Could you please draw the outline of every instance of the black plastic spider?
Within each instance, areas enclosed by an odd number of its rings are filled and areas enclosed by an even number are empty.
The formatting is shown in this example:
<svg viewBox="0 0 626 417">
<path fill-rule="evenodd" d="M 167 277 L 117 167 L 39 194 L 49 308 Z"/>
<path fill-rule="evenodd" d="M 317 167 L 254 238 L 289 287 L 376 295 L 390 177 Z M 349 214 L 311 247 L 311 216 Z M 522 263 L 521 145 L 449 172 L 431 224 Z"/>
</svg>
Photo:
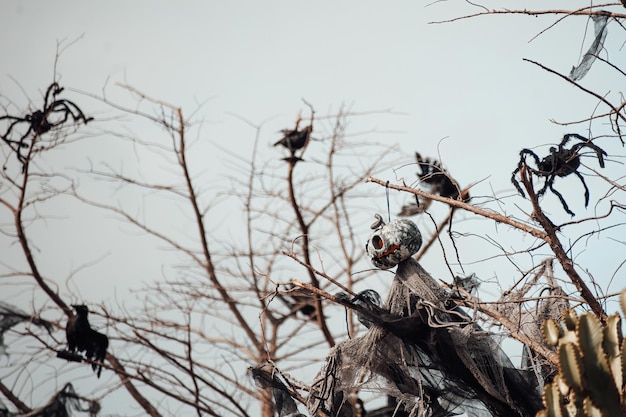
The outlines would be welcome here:
<svg viewBox="0 0 626 417">
<path fill-rule="evenodd" d="M 0 116 L 0 120 L 5 120 L 10 121 L 6 130 L 0 137 L 16 154 L 19 161 L 24 165 L 26 162 L 26 156 L 22 154 L 21 150 L 32 146 L 36 138 L 66 123 L 70 117 L 75 123 L 82 122 L 86 124 L 94 118 L 92 117 L 87 118 L 79 107 L 70 100 L 56 98 L 64 90 L 55 82 L 48 87 L 45 95 L 43 109 L 35 111 L 23 117 L 8 115 Z M 13 130 L 17 125 L 26 124 L 26 130 L 24 134 L 17 133 L 18 139 L 11 138 L 14 134 Z M 26 143 L 27 139 L 32 135 L 30 144 Z"/>
<path fill-rule="evenodd" d="M 517 167 L 512 174 L 511 181 L 521 195 L 527 197 L 515 177 L 522 167 L 526 166 L 529 172 L 545 179 L 544 185 L 536 195 L 543 195 L 548 188 L 558 197 L 565 211 L 572 216 L 576 215 L 569 208 L 564 198 L 553 186 L 556 177 L 565 177 L 571 174 L 575 174 L 581 181 L 585 190 L 585 207 L 587 207 L 589 202 L 589 190 L 583 177 L 578 171 L 580 164 L 581 149 L 586 147 L 592 149 L 596 154 L 601 168 L 604 168 L 604 157 L 608 155 L 604 150 L 592 143 L 589 139 L 577 134 L 565 134 L 558 148 L 550 147 L 550 154 L 541 159 L 531 149 L 522 149 L 520 152 L 520 160 Z M 565 145 L 573 138 L 580 140 L 581 142 L 575 144 L 570 148 L 565 148 Z M 526 157 L 530 155 L 534 159 L 536 168 L 529 166 L 526 162 Z"/>
</svg>

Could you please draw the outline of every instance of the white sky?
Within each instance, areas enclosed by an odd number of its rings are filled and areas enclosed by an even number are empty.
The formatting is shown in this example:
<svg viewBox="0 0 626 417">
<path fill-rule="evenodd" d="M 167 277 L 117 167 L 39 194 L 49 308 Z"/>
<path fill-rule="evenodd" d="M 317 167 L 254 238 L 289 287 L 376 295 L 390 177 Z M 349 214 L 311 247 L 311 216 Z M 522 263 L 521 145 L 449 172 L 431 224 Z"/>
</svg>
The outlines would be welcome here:
<svg viewBox="0 0 626 417">
<path fill-rule="evenodd" d="M 23 107 L 26 100 L 16 81 L 36 105 L 52 76 L 57 42 L 66 45 L 81 38 L 62 52 L 57 68 L 63 86 L 99 95 L 105 86 L 108 95 L 133 108 L 135 101 L 122 93 L 115 83 L 127 83 L 153 97 L 181 106 L 188 115 L 205 102 L 198 116 L 208 122 L 199 134 L 228 150 L 248 157 L 255 133 L 232 113 L 259 124 L 267 120 L 261 133 L 261 152 L 269 153 L 280 129 L 291 126 L 298 110 L 307 110 L 300 99 L 311 101 L 320 115 L 335 111 L 343 102 L 356 111 L 390 109 L 401 114 L 355 120 L 354 131 L 376 129 L 382 133 L 369 135 L 369 139 L 400 146 L 407 154 L 402 163 L 410 162 L 414 151 L 443 158 L 444 164 L 464 184 L 485 180 L 473 190 L 473 196 L 514 191 L 508 181 L 522 147 L 544 146 L 539 154 L 573 128 L 551 124 L 550 119 L 561 121 L 581 120 L 591 114 L 597 101 L 562 80 L 521 59 L 530 58 L 567 74 L 592 40 L 592 24 L 585 40 L 586 18 L 567 19 L 529 43 L 533 37 L 556 21 L 555 17 L 490 16 L 439 25 L 427 23 L 479 11 L 464 2 L 448 1 L 425 7 L 422 2 L 406 1 L 381 6 L 375 2 L 294 2 L 290 1 L 206 2 L 85 2 L 7 1 L 1 2 L 0 49 L 3 58 L 0 93 Z M 604 93 L 620 84 L 615 71 L 598 62 L 582 82 L 587 88 Z M 610 25 L 607 43 L 611 61 L 620 66 L 625 58 L 617 52 L 623 36 L 617 25 Z M 231 167 L 223 165 L 223 152 L 216 149 L 206 156 L 206 170 L 215 170 L 216 177 L 228 175 Z M 576 179 L 565 179 L 558 188 L 572 186 L 577 197 L 582 191 Z M 580 199 L 571 199 L 575 213 L 584 213 Z M 613 143 L 598 142 L 609 151 L 621 149 Z M 598 122 L 592 127 L 595 136 L 605 132 Z M 573 131 L 585 135 L 587 126 L 576 126 Z M 81 98 L 86 110 L 92 104 Z M 404 201 L 398 200 L 392 212 Z"/>
<path fill-rule="evenodd" d="M 460 1 L 448 1 L 425 7 L 425 2 L 322 1 L 150 1 L 65 2 L 3 0 L 0 4 L 0 94 L 18 103 L 27 102 L 16 81 L 35 104 L 41 100 L 41 93 L 51 81 L 57 42 L 66 45 L 80 38 L 62 53 L 57 69 L 62 86 L 99 95 L 106 84 L 108 93 L 133 106 L 128 96 L 120 94 L 115 82 L 127 83 L 151 96 L 178 105 L 190 115 L 204 101 L 199 117 L 209 121 L 200 134 L 230 151 L 250 155 L 254 132 L 232 113 L 257 123 L 267 121 L 261 133 L 261 153 L 270 154 L 279 129 L 291 126 L 298 110 L 306 110 L 300 99 L 310 101 L 321 115 L 332 112 L 345 102 L 358 111 L 390 109 L 400 114 L 377 116 L 356 122 L 354 130 L 378 129 L 369 139 L 400 146 L 407 156 L 401 163 L 412 161 L 413 152 L 442 157 L 446 167 L 464 184 L 482 181 L 471 193 L 476 196 L 498 193 L 513 194 L 510 178 L 521 148 L 557 143 L 565 132 L 586 133 L 587 126 L 561 127 L 549 120 L 570 121 L 589 117 L 597 101 L 521 58 L 533 59 L 565 74 L 577 63 L 594 36 L 591 24 L 585 41 L 586 18 L 567 19 L 530 43 L 533 37 L 553 23 L 556 17 L 491 16 L 438 25 L 427 23 L 479 11 Z M 132 275 L 120 276 L 121 267 L 101 286 L 81 281 L 81 294 L 94 303 L 146 281 L 138 265 L 132 265 Z M 596 63 L 581 84 L 603 95 L 624 82 L 602 63 Z M 573 177 L 558 184 L 575 213 L 589 216 L 582 205 L 582 187 Z M 622 31 L 612 23 L 606 42 L 613 63 L 623 68 Z M 213 154 L 206 154 L 208 171 L 215 170 L 215 177 L 228 175 L 229 166 L 216 147 Z M 584 261 L 596 276 L 610 276 L 616 268 L 596 258 L 603 248 L 594 248 L 596 255 Z M 42 259 L 47 266 L 67 272 L 68 264 L 78 265 L 81 259 Z M 372 192 L 374 206 L 384 207 L 384 192 L 372 184 L 362 186 Z M 613 155 L 623 151 L 613 139 L 597 143 Z M 552 212 L 564 222 L 569 218 L 554 198 Z M 620 158 L 604 174 L 623 171 Z M 598 123 L 592 127 L 596 136 L 608 131 Z M 531 209 L 528 202 L 517 197 L 512 203 Z M 397 198 L 391 210 L 396 213 L 404 200 Z M 104 262 L 114 268 L 118 258 Z M 585 162 L 597 168 L 597 162 L 590 158 Z M 557 2 L 541 2 L 545 8 Z M 386 179 L 395 180 L 392 171 Z M 100 255 L 94 250 L 91 260 Z M 436 265 L 424 265 L 431 271 Z"/>
</svg>

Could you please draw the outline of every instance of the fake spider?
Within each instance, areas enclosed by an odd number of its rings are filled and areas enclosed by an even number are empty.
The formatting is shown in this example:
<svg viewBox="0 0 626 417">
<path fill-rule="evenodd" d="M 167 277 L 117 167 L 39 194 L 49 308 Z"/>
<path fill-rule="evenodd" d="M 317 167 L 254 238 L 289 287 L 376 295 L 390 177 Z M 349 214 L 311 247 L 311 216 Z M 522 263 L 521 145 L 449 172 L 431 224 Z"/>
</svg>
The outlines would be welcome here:
<svg viewBox="0 0 626 417">
<path fill-rule="evenodd" d="M 0 137 L 15 153 L 20 162 L 25 165 L 27 157 L 22 154 L 22 150 L 33 146 L 38 137 L 66 123 L 70 118 L 76 123 L 82 122 L 86 124 L 94 118 L 92 117 L 87 118 L 79 107 L 70 100 L 57 98 L 64 89 L 54 82 L 47 89 L 44 99 L 43 108 L 26 115 L 24 117 L 9 115 L 0 116 L 0 121 L 5 120 L 9 122 L 6 131 Z M 19 125 L 26 125 L 23 129 L 23 134 L 14 132 Z M 30 144 L 26 142 L 30 136 Z M 12 136 L 17 136 L 16 140 Z"/>
<path fill-rule="evenodd" d="M 576 215 L 569 208 L 563 196 L 554 187 L 554 181 L 556 177 L 565 177 L 571 174 L 576 175 L 582 183 L 585 191 L 585 207 L 587 207 L 589 202 L 589 190 L 583 177 L 578 170 L 580 164 L 581 148 L 589 148 L 595 152 L 599 163 L 600 167 L 604 169 L 604 157 L 608 155 L 604 150 L 592 143 L 589 139 L 577 134 L 565 134 L 561 142 L 557 147 L 550 147 L 550 154 L 546 156 L 542 159 L 530 149 L 522 149 L 520 152 L 520 160 L 517 167 L 512 174 L 511 181 L 519 193 L 524 197 L 526 196 L 515 176 L 525 166 L 529 172 L 539 177 L 544 177 L 544 182 L 543 187 L 538 191 L 537 195 L 542 196 L 548 188 L 558 197 L 565 211 L 572 216 Z M 532 156 L 535 163 L 536 168 L 529 166 L 526 161 L 527 156 Z M 581 141 L 576 143 L 569 148 L 564 147 L 573 138 Z"/>
</svg>

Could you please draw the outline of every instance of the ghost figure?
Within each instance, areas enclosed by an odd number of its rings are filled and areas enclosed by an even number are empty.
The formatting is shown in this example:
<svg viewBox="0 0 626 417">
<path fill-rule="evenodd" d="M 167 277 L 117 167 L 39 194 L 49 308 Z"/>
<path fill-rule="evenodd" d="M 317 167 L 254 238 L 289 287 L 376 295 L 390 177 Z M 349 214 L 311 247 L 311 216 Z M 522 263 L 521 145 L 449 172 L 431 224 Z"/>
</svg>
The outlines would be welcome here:
<svg viewBox="0 0 626 417">
<path fill-rule="evenodd" d="M 421 246 L 421 236 L 416 224 L 406 219 L 395 220 L 385 224 L 377 214 L 377 222 L 372 225 L 373 231 L 366 244 L 366 252 L 374 265 L 382 270 L 398 266 L 387 297 L 383 305 L 364 308 L 354 301 L 355 309 L 365 316 L 367 331 L 359 337 L 349 339 L 334 346 L 312 384 L 307 406 L 312 416 L 321 410 L 328 415 L 346 417 L 354 415 L 345 411 L 348 396 L 355 391 L 370 390 L 393 398 L 398 407 L 389 412 L 398 415 L 447 417 L 464 413 L 471 417 L 521 417 L 534 416 L 542 407 L 541 394 L 536 376 L 514 366 L 499 345 L 499 339 L 480 327 L 474 319 L 451 298 L 452 293 L 440 285 L 412 256 Z"/>
<path fill-rule="evenodd" d="M 387 224 L 383 223 L 381 215 L 376 215 L 377 221 L 371 227 L 373 231 L 366 244 L 366 251 L 371 261 L 377 268 L 384 269 L 389 269 L 415 254 L 421 246 L 422 242 L 421 234 L 415 223 L 407 219 L 398 219 L 391 221 Z"/>
</svg>

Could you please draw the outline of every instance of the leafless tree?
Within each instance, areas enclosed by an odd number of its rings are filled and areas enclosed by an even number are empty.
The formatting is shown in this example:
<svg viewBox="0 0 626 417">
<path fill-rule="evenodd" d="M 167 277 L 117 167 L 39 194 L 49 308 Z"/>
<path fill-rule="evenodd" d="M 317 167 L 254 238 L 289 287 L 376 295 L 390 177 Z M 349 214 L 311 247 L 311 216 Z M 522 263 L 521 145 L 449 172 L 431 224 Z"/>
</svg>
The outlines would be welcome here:
<svg viewBox="0 0 626 417">
<path fill-rule="evenodd" d="M 622 3 L 568 10 L 486 10 L 445 21 L 512 14 L 556 16 L 555 27 L 564 19 L 596 17 L 598 43 L 590 50 L 596 61 L 583 58 L 576 73 L 566 75 L 532 59 L 532 70 L 544 71 L 597 100 L 600 111 L 590 109 L 591 117 L 560 123 L 608 154 L 605 171 L 590 162 L 602 155 L 591 148 L 563 146 L 577 151 L 562 161 L 571 171 L 547 163 L 558 156 L 560 137 L 554 140 L 554 151 L 521 153 L 519 163 L 500 175 L 512 175 L 526 199 L 511 190 L 488 193 L 475 179 L 454 177 L 455 167 L 433 162 L 434 170 L 418 170 L 419 163 L 392 146 L 365 142 L 364 133 L 350 130 L 350 122 L 375 117 L 377 112 L 358 113 L 344 107 L 328 115 L 320 115 L 313 103 L 304 101 L 285 130 L 299 131 L 303 125 L 312 126 L 302 149 L 266 147 L 280 138 L 279 132 L 268 141 L 266 125 L 237 117 L 249 130 L 250 146 L 240 153 L 207 141 L 198 111 L 188 116 L 183 109 L 125 85 L 116 86 L 131 95 L 135 106 L 126 106 L 105 95 L 74 94 L 70 102 L 55 81 L 42 95 L 42 110 L 24 110 L 3 102 L 3 168 L 0 189 L 3 239 L 13 242 L 2 260 L 1 284 L 30 304 L 27 314 L 23 304 L 0 310 L 0 326 L 9 358 L 0 372 L 0 414 L 36 415 L 70 390 L 61 380 L 89 377 L 95 380 L 75 386 L 70 396 L 88 405 L 76 410 L 96 414 L 94 404 L 118 397 L 151 416 L 184 414 L 282 417 L 304 411 L 313 381 L 330 349 L 369 331 L 360 322 L 399 333 L 392 311 L 358 302 L 358 293 L 373 287 L 384 292 L 391 274 L 373 270 L 363 251 L 373 213 L 385 210 L 389 200 L 414 203 L 413 219 L 422 230 L 424 242 L 415 260 L 431 259 L 444 267 L 433 274 L 444 293 L 466 312 L 471 321 L 497 340 L 515 340 L 523 347 L 524 367 L 544 378 L 557 364 L 555 352 L 541 340 L 541 321 L 570 307 L 592 311 L 603 321 L 611 310 L 610 300 L 621 287 L 609 292 L 576 257 L 607 236 L 614 254 L 622 253 L 623 239 L 612 235 L 624 227 L 624 178 L 611 169 L 622 150 L 625 115 L 622 93 L 608 95 L 587 89 L 581 80 L 592 65 L 607 65 L 620 76 L 625 73 L 601 53 L 607 24 L 622 29 Z M 136 292 L 132 303 L 100 300 L 90 306 L 95 317 L 92 323 L 110 339 L 101 381 L 55 355 L 65 347 L 64 330 L 76 293 L 71 291 L 79 273 L 102 261 L 85 261 L 63 277 L 54 275 L 48 245 L 34 238 L 38 229 L 55 220 L 55 209 L 70 206 L 123 225 L 127 238 L 158 245 L 172 262 L 164 266 L 161 275 Z M 590 181 L 592 216 L 563 219 L 561 212 L 545 210 L 553 179 L 571 180 L 579 168 Z M 385 384 L 368 385 L 364 377 L 337 411 L 343 415 L 391 415 L 403 411 L 395 399 L 381 406 L 380 399 L 388 395 Z M 89 157 L 69 168 L 62 158 L 73 149 L 104 148 L 115 150 L 99 160 Z M 205 156 L 217 152 L 227 159 L 232 171 L 219 178 L 207 176 Z M 445 193 L 433 186 L 431 174 L 444 175 L 459 191 Z M 106 119 L 84 112 L 83 100 L 108 109 Z M 583 197 L 583 185 L 560 192 L 564 201 Z M 444 413 L 430 403 L 412 410 L 421 415 Z M 615 254 L 613 276 L 618 278 L 625 259 Z M 134 167 L 117 157 L 115 151 L 136 156 Z M 389 198 L 373 209 L 371 193 Z M 479 293 L 462 284 L 474 279 L 481 283 Z M 479 245 L 482 253 L 468 260 L 465 254 Z M 475 267 L 481 271 L 472 279 L 465 270 Z M 142 133 L 132 132 L 131 126 L 142 125 Z M 47 109 L 56 114 L 53 119 L 44 118 Z M 520 143 L 520 151 L 537 143 Z M 396 169 L 397 178 L 389 178 L 389 169 Z M 328 409 L 316 408 L 314 412 L 328 415 Z M 62 246 L 63 235 L 54 237 Z"/>
<path fill-rule="evenodd" d="M 275 148 L 270 160 L 260 161 L 256 155 L 262 126 L 251 126 L 251 155 L 230 155 L 243 171 L 231 177 L 231 188 L 222 185 L 229 179 L 203 178 L 195 149 L 204 145 L 187 139 L 196 125 L 185 117 L 181 108 L 149 97 L 129 86 L 120 86 L 135 96 L 140 108 L 125 108 L 104 97 L 92 97 L 121 114 L 148 121 L 163 130 L 156 140 L 109 129 L 97 136 L 131 146 L 147 165 L 151 159 L 164 161 L 169 176 L 162 183 L 151 179 L 141 170 L 129 175 L 110 162 L 87 169 L 73 169 L 71 174 L 53 172 L 56 167 L 46 165 L 45 176 L 41 166 L 56 148 L 72 140 L 67 131 L 59 131 L 56 145 L 17 158 L 24 170 L 6 169 L 3 178 L 12 186 L 3 197 L 3 205 L 12 212 L 14 221 L 6 230 L 15 229 L 29 267 L 28 272 L 19 271 L 19 260 L 7 264 L 7 277 L 36 278 L 31 290 L 39 306 L 48 303 L 37 295 L 43 291 L 63 313 L 54 314 L 52 340 L 29 329 L 17 334 L 34 337 L 39 346 L 36 354 L 43 360 L 65 345 L 61 331 L 70 312 L 68 296 L 54 286 L 58 278 L 45 278 L 39 271 L 38 257 L 30 249 L 33 244 L 26 232 L 24 211 L 51 198 L 71 198 L 78 203 L 110 214 L 177 252 L 181 266 L 141 291 L 142 307 L 129 309 L 103 304 L 91 309 L 105 321 L 111 349 L 103 366 L 118 376 L 119 382 L 104 379 L 105 391 L 116 391 L 122 386 L 149 415 L 171 414 L 177 409 L 189 409 L 200 415 L 257 415 L 260 403 L 263 416 L 273 415 L 274 405 L 269 388 L 258 389 L 247 369 L 269 364 L 283 364 L 287 371 L 316 363 L 309 351 L 321 345 L 334 346 L 336 338 L 357 332 L 359 324 L 348 314 L 348 326 L 329 328 L 327 308 L 322 299 L 289 284 L 293 278 L 310 283 L 316 289 L 340 288 L 351 293 L 354 285 L 368 276 L 367 271 L 355 277 L 357 263 L 364 267 L 362 238 L 354 232 L 350 210 L 364 198 L 355 188 L 385 166 L 391 167 L 392 147 L 359 142 L 358 146 L 346 139 L 345 128 L 350 118 L 370 116 L 341 108 L 336 115 L 314 117 L 314 107 L 303 101 L 303 109 L 310 112 L 309 124 L 318 126 L 311 156 L 304 152 L 297 158 L 288 158 Z M 235 243 L 222 245 L 213 230 L 220 199 L 236 200 L 242 207 L 235 218 L 244 226 L 233 231 L 243 237 Z M 166 202 L 168 222 L 147 217 L 148 205 L 130 206 L 124 198 L 114 201 L 93 190 L 99 186 L 103 190 L 123 189 L 146 201 L 156 197 Z M 17 394 L 8 399 L 23 413 L 31 408 L 19 398 L 25 394 L 9 386 L 4 391 Z M 347 163 L 355 146 L 368 163 L 356 169 Z M 303 401 L 306 383 L 288 380 L 292 393 Z M 333 260 L 322 282 L 314 270 L 324 270 L 323 261 Z M 26 356 L 10 373 L 29 367 Z M 15 387 L 25 382 L 19 375 L 12 381 Z M 46 219 L 34 209 L 33 221 Z M 53 180 L 64 181 L 63 186 L 50 187 Z M 89 187 L 79 187 L 79 178 L 89 182 Z M 54 306 L 33 316 L 55 312 Z M 155 403 L 155 393 L 165 399 Z"/>
</svg>

